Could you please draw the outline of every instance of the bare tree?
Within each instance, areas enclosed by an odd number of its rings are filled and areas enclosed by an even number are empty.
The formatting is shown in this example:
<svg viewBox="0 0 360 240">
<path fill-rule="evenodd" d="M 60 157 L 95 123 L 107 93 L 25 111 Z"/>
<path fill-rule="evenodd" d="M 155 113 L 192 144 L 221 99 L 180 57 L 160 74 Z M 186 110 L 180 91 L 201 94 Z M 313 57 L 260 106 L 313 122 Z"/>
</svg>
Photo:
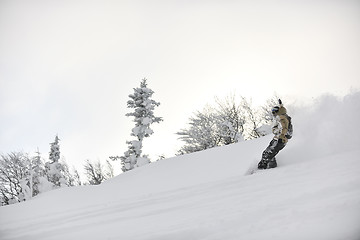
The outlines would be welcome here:
<svg viewBox="0 0 360 240">
<path fill-rule="evenodd" d="M 6 155 L 1 155 L 0 160 L 0 192 L 2 201 L 2 205 L 6 205 L 25 200 L 25 191 L 23 182 L 26 180 L 29 180 L 30 164 L 30 160 L 27 154 L 20 152 L 13 152 Z"/>
<path fill-rule="evenodd" d="M 227 97 L 222 101 L 216 98 L 217 106 L 217 113 L 219 120 L 219 131 L 221 135 L 223 144 L 227 145 L 238 142 L 238 141 L 243 140 L 244 126 L 246 122 L 245 113 L 243 108 L 241 104 L 236 104 L 236 100 L 234 95 L 232 95 Z"/>
<path fill-rule="evenodd" d="M 218 131 L 218 121 L 219 119 L 213 109 L 208 107 L 203 110 L 203 112 L 196 112 L 194 116 L 189 119 L 189 128 L 181 130 L 175 134 L 180 135 L 179 139 L 185 142 L 185 145 L 179 150 L 179 154 L 185 154 L 200 151 L 218 146 L 221 144 L 222 139 Z"/>
<path fill-rule="evenodd" d="M 271 124 L 274 119 L 274 117 L 271 111 L 273 107 L 278 105 L 278 99 L 280 99 L 278 95 L 275 92 L 274 96 L 268 99 L 267 100 L 265 104 L 261 107 L 260 112 L 260 117 L 263 123 L 266 124 Z"/>
<path fill-rule="evenodd" d="M 261 121 L 258 116 L 258 114 L 255 108 L 252 107 L 252 103 L 251 100 L 247 100 L 246 98 L 242 97 L 242 107 L 246 115 L 246 127 L 247 137 L 250 139 L 257 138 L 261 136 L 262 136 L 258 129 L 261 125 Z"/>
<path fill-rule="evenodd" d="M 106 164 L 105 177 L 107 179 L 113 178 L 114 176 L 114 170 L 113 166 L 109 160 L 106 160 Z"/>
<path fill-rule="evenodd" d="M 61 169 L 61 173 L 63 177 L 65 185 L 69 187 L 75 186 L 79 186 L 81 185 L 80 176 L 77 170 L 73 167 L 71 173 L 69 165 L 67 164 L 65 160 L 62 160 L 61 163 L 62 168 Z"/>
<path fill-rule="evenodd" d="M 48 180 L 47 173 L 44 162 L 38 149 L 35 156 L 30 158 L 28 154 L 21 152 L 12 152 L 12 153 L 0 156 L 0 205 L 7 205 L 27 200 L 39 194 L 54 189 L 54 184 Z M 65 161 L 57 164 L 61 166 L 61 173 L 63 177 L 65 186 L 72 186 L 81 185 L 78 172 L 74 169 L 74 174 L 70 173 L 69 168 Z"/>
<path fill-rule="evenodd" d="M 276 104 L 277 100 L 276 96 L 270 100 L 268 100 L 266 105 L 261 108 L 260 111 L 252 106 L 252 100 L 248 100 L 244 97 L 240 97 L 240 101 L 238 103 L 233 95 L 222 100 L 216 99 L 217 106 L 214 108 L 207 106 L 202 112 L 198 111 L 189 120 L 189 127 L 178 132 L 176 134 L 180 136 L 179 139 L 185 142 L 185 145 L 180 149 L 179 154 L 185 154 L 203 150 L 217 146 L 232 144 L 244 139 L 251 139 L 260 137 L 266 135 L 268 131 L 263 125 L 271 122 L 272 120 L 271 108 Z"/>
<path fill-rule="evenodd" d="M 106 173 L 104 170 L 102 165 L 100 161 L 98 161 L 94 163 L 87 159 L 84 166 L 85 174 L 87 176 L 89 184 L 93 185 L 97 185 L 101 184 L 104 180 L 108 179 L 108 178 L 112 173 Z"/>
</svg>

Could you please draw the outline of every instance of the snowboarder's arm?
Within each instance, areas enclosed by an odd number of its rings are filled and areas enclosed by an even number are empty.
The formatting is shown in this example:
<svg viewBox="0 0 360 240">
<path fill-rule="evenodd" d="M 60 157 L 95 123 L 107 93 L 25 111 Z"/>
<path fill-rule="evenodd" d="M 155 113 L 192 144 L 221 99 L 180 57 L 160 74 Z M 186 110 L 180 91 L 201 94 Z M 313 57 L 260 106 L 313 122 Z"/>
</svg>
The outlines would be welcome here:
<svg viewBox="0 0 360 240">
<path fill-rule="evenodd" d="M 282 127 L 281 133 L 279 137 L 281 139 L 285 142 L 287 142 L 287 140 L 285 136 L 287 134 L 289 122 L 285 116 L 281 116 L 280 118 L 280 122 Z"/>
</svg>

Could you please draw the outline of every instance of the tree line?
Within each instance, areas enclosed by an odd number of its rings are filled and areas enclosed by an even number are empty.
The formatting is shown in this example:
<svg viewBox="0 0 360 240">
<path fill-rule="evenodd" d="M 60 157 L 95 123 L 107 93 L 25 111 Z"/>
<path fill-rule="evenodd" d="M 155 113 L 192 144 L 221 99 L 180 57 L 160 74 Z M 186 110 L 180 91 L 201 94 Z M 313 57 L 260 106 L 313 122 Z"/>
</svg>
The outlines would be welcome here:
<svg viewBox="0 0 360 240">
<path fill-rule="evenodd" d="M 264 105 L 258 108 L 254 108 L 250 100 L 248 100 L 244 97 L 240 97 L 240 101 L 237 101 L 235 96 L 231 95 L 223 100 L 216 99 L 216 104 L 212 106 L 208 105 L 201 111 L 197 111 L 189 119 L 188 127 L 183 129 L 176 133 L 184 143 L 184 144 L 178 152 L 179 155 L 200 151 L 219 146 L 227 145 L 250 139 L 261 137 L 270 133 L 270 124 L 273 120 L 273 116 L 271 112 L 272 107 L 275 106 L 278 98 L 276 95 L 266 101 Z"/>
<path fill-rule="evenodd" d="M 114 177 L 114 170 L 109 160 L 105 166 L 99 162 L 85 161 L 84 166 L 85 175 L 87 178 L 87 182 L 81 182 L 79 173 L 74 167 L 71 171 L 66 161 L 60 159 L 60 140 L 57 135 L 51 144 L 48 162 L 43 159 L 39 151 L 37 151 L 35 156 L 29 156 L 29 154 L 22 152 L 12 152 L 8 154 L 4 154 L 0 155 L 0 206 L 12 204 L 28 200 L 40 194 L 57 188 L 66 187 L 79 186 L 85 184 L 97 185 L 108 179 Z"/>
<path fill-rule="evenodd" d="M 114 177 L 114 169 L 109 159 L 104 166 L 100 161 L 94 162 L 86 160 L 83 166 L 87 182 L 81 183 L 79 173 L 75 168 L 71 170 L 66 162 L 60 159 L 60 140 L 58 135 L 50 145 L 49 159 L 45 162 L 38 150 L 35 156 L 20 152 L 0 155 L 0 205 L 7 205 L 27 200 L 41 193 L 58 188 L 76 186 L 84 184 L 97 185 L 108 179 Z M 235 96 L 230 96 L 222 100 L 216 99 L 216 103 L 213 107 L 209 105 L 201 111 L 197 111 L 189 119 L 188 127 L 182 129 L 176 133 L 184 144 L 178 151 L 176 155 L 181 155 L 204 150 L 218 146 L 227 145 L 263 136 L 269 133 L 270 129 L 268 125 L 272 120 L 271 107 L 276 105 L 277 95 L 270 99 L 261 107 L 257 109 L 253 108 L 251 102 L 244 97 L 240 97 L 240 101 L 236 100 Z M 134 138 L 127 141 L 128 149 L 120 156 L 112 156 L 108 158 L 113 161 L 119 160 L 123 172 L 151 163 L 150 157 L 142 152 L 143 140 L 154 133 L 150 126 L 154 123 L 160 123 L 163 119 L 154 115 L 154 109 L 161 104 L 152 99 L 154 91 L 148 88 L 147 80 L 143 79 L 140 84 L 129 97 L 130 99 L 127 103 L 127 107 L 133 110 L 125 115 L 132 118 L 135 124 L 129 135 Z"/>
</svg>

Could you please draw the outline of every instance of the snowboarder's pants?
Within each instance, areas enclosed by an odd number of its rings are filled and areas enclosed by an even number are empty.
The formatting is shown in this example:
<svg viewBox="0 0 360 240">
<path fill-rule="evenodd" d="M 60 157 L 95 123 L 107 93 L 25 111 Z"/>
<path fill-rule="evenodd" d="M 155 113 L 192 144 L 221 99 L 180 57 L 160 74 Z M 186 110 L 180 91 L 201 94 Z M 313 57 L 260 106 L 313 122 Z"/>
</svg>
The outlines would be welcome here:
<svg viewBox="0 0 360 240">
<path fill-rule="evenodd" d="M 279 152 L 281 150 L 285 147 L 286 143 L 283 143 L 283 142 L 276 139 L 273 139 L 270 143 L 268 147 L 263 151 L 262 156 L 262 161 L 266 163 L 273 159 Z"/>
</svg>

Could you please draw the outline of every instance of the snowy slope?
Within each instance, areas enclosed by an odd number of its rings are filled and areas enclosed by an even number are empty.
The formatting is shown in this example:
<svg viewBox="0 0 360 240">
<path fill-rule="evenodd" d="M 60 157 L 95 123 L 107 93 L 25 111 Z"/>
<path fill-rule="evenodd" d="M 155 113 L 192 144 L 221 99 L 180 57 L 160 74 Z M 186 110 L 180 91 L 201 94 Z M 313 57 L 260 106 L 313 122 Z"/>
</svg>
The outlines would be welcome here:
<svg viewBox="0 0 360 240">
<path fill-rule="evenodd" d="M 180 239 L 323 239 L 360 240 L 360 144 L 358 127 L 360 108 L 359 94 L 353 94 L 342 101 L 329 97 L 320 100 L 307 112 L 294 109 L 294 126 L 296 133 L 294 138 L 278 156 L 279 168 L 261 171 L 253 175 L 245 175 L 249 167 L 258 159 L 270 140 L 271 136 L 156 162 L 121 175 L 99 186 L 86 186 L 61 189 L 43 194 L 30 201 L 0 208 L 0 239 L 135 239 Z M 337 114 L 340 107 L 346 114 L 346 122 L 343 114 Z"/>
</svg>

